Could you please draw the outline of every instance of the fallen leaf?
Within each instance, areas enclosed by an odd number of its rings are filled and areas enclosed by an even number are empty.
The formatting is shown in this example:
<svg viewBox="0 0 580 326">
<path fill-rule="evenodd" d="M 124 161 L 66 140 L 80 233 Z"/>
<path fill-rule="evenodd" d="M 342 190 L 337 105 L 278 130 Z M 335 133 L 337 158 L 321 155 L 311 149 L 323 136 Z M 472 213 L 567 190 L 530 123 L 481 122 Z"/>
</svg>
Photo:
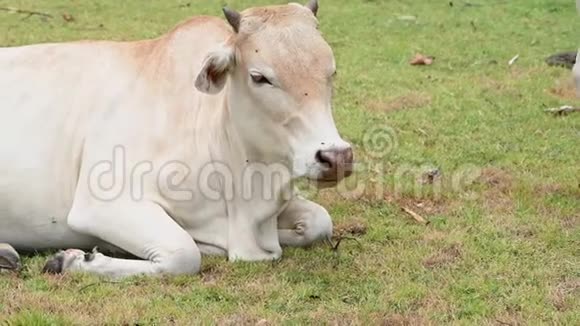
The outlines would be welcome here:
<svg viewBox="0 0 580 326">
<path fill-rule="evenodd" d="M 67 22 L 71 22 L 75 21 L 75 19 L 71 14 L 65 13 L 63 15 L 62 13 L 62 18 Z"/>
<path fill-rule="evenodd" d="M 422 54 L 416 54 L 415 56 L 410 62 L 411 65 L 429 65 L 433 64 L 435 58 L 431 56 L 427 56 Z"/>
<path fill-rule="evenodd" d="M 398 20 L 403 21 L 416 21 L 417 19 L 417 17 L 416 16 L 408 15 L 404 15 L 402 16 L 398 16 Z"/>
<path fill-rule="evenodd" d="M 519 59 L 519 54 L 516 55 L 509 60 L 508 65 L 511 66 Z"/>
<path fill-rule="evenodd" d="M 431 223 L 422 216 L 413 211 L 408 208 L 404 207 L 401 207 L 402 210 L 408 214 L 414 219 L 421 224 L 426 225 L 430 224 Z"/>
</svg>

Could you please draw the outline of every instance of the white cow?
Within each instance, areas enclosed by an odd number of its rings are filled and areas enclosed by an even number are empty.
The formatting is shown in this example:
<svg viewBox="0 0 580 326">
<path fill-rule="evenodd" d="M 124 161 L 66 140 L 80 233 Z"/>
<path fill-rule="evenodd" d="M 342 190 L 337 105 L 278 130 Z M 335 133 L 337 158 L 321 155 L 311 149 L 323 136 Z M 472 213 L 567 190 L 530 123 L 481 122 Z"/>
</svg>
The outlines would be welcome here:
<svg viewBox="0 0 580 326">
<path fill-rule="evenodd" d="M 231 260 L 269 260 L 281 258 L 281 245 L 306 246 L 331 236 L 332 224 L 329 214 L 321 206 L 291 193 L 293 180 L 302 177 L 333 185 L 352 172 L 353 155 L 350 145 L 339 136 L 331 113 L 332 81 L 336 69 L 332 51 L 317 28 L 317 0 L 304 5 L 293 4 L 248 9 L 240 13 L 224 8 L 228 23 L 213 17 L 194 17 L 157 39 L 134 42 L 93 41 L 0 48 L 0 241 L 20 250 L 81 248 L 61 251 L 45 265 L 46 272 L 82 271 L 115 277 L 143 274 L 175 274 L 198 273 L 202 254 L 223 254 Z M 0 266 L 16 268 L 18 255 L 6 244 L 0 247 Z M 99 252 L 82 252 L 97 245 L 109 252 L 117 250 L 134 255 L 135 259 L 112 258 Z"/>
</svg>

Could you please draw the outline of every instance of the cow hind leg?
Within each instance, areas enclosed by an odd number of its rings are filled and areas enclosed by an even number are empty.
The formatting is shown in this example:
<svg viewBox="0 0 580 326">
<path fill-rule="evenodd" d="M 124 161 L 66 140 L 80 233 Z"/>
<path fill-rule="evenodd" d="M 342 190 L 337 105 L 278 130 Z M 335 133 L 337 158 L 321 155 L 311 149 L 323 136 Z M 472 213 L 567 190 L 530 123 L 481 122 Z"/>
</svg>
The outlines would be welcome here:
<svg viewBox="0 0 580 326">
<path fill-rule="evenodd" d="M 0 243 L 0 269 L 15 270 L 19 270 L 21 266 L 20 258 L 18 253 L 13 247 L 8 244 Z"/>
<path fill-rule="evenodd" d="M 310 246 L 318 241 L 326 241 L 331 239 L 333 227 L 332 221 L 330 216 L 326 209 L 319 205 L 313 202 L 300 197 L 296 197 L 290 202 L 288 206 L 278 217 L 278 232 L 280 244 L 285 246 L 302 247 L 306 247 Z"/>
<path fill-rule="evenodd" d="M 109 257 L 98 252 L 86 252 L 76 249 L 71 249 L 59 252 L 48 261 L 44 268 L 44 272 L 51 273 L 73 272 L 77 271 L 90 273 L 115 278 L 127 277 L 136 275 L 181 274 L 194 274 L 199 272 L 201 263 L 201 254 L 196 244 L 189 234 L 184 230 L 156 203 L 141 203 L 111 204 L 106 207 L 74 209 L 69 217 L 68 223 L 75 231 L 91 235 L 126 251 L 142 259 L 122 259 Z"/>
</svg>

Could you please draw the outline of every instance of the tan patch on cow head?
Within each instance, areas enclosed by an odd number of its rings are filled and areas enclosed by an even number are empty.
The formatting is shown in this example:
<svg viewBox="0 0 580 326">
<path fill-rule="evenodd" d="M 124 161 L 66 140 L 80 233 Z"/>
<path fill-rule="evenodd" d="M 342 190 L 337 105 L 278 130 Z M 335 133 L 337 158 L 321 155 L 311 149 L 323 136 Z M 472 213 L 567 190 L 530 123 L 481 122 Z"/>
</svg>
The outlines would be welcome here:
<svg viewBox="0 0 580 326">
<path fill-rule="evenodd" d="M 231 31 L 222 19 L 216 17 L 202 16 L 195 16 L 175 26 L 172 30 L 158 38 L 127 43 L 119 43 L 118 48 L 128 64 L 133 66 L 141 78 L 148 81 L 149 91 L 159 91 L 164 94 L 181 91 L 183 87 L 190 87 L 191 78 L 189 65 L 194 65 L 197 56 L 204 56 L 202 51 L 207 51 L 209 47 L 229 37 Z"/>
</svg>

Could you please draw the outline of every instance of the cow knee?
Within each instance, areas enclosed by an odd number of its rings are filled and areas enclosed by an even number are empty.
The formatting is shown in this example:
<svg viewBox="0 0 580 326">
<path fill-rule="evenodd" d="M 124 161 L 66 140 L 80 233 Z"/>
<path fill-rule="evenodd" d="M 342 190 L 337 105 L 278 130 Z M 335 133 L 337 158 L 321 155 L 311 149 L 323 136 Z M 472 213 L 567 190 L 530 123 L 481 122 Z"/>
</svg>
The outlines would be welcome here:
<svg viewBox="0 0 580 326">
<path fill-rule="evenodd" d="M 318 241 L 331 239 L 333 227 L 331 218 L 327 211 L 319 205 L 315 205 L 307 210 L 302 212 L 298 215 L 293 217 L 293 224 L 291 230 L 285 229 L 280 230 L 279 235 L 282 244 L 286 245 L 302 247 L 307 247 Z"/>
<path fill-rule="evenodd" d="M 157 258 L 153 258 L 153 262 L 157 265 L 159 273 L 172 275 L 195 274 L 199 273 L 201 268 L 201 253 L 193 241 L 192 242 L 193 246 L 186 248 L 181 248 L 161 255 Z"/>
<path fill-rule="evenodd" d="M 318 206 L 310 212 L 309 212 L 304 220 L 304 233 L 305 241 L 310 244 L 317 241 L 326 240 L 331 238 L 333 230 L 333 224 L 330 216 L 326 209 L 325 210 L 322 206 Z"/>
</svg>

